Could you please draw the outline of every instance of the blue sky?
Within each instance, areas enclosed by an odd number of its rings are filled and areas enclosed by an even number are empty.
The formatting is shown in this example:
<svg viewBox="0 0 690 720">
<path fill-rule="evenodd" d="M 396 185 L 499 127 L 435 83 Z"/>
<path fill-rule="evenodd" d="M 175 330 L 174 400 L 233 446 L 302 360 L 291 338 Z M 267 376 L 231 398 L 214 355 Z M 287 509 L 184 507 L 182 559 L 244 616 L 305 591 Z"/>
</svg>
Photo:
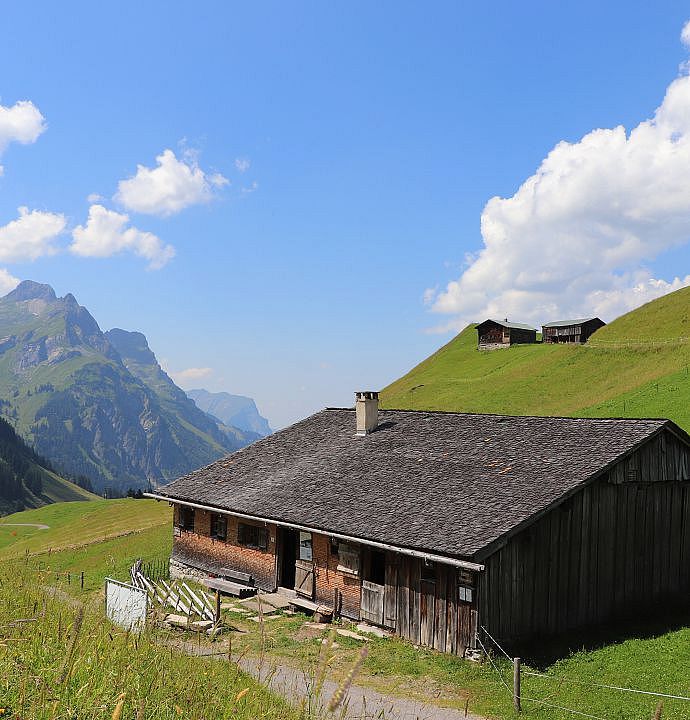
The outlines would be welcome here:
<svg viewBox="0 0 690 720">
<path fill-rule="evenodd" d="M 680 37 L 690 12 L 681 2 L 563 3 L 201 3 L 121 2 L 112 6 L 89 3 L 14 3 L 3 8 L 0 51 L 0 156 L 0 267 L 8 290 L 15 278 L 49 282 L 61 295 L 71 291 L 105 329 L 116 326 L 144 332 L 157 355 L 181 385 L 252 395 L 274 426 L 279 427 L 326 405 L 350 404 L 357 388 L 381 388 L 441 345 L 468 321 L 496 313 L 535 323 L 592 312 L 606 319 L 689 281 L 690 181 L 682 171 L 690 113 L 683 66 L 690 54 Z"/>
</svg>

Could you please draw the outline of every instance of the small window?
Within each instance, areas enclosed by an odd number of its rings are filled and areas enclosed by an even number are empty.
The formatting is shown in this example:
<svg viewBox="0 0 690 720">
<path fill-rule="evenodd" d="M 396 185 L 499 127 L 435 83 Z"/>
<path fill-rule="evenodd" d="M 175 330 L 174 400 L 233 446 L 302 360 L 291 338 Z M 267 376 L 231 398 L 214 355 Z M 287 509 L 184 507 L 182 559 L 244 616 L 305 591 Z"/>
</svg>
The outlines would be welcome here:
<svg viewBox="0 0 690 720">
<path fill-rule="evenodd" d="M 211 537 L 218 540 L 225 541 L 227 536 L 227 516 L 213 513 L 211 517 Z"/>
<path fill-rule="evenodd" d="M 340 544 L 337 538 L 330 537 L 329 551 L 331 556 L 339 556 L 339 546 Z"/>
<path fill-rule="evenodd" d="M 473 588 L 464 585 L 460 585 L 458 589 L 458 598 L 460 602 L 467 603 L 473 603 Z"/>
<path fill-rule="evenodd" d="M 338 543 L 338 561 L 337 570 L 354 575 L 358 575 L 360 568 L 360 546 L 344 542 Z"/>
<path fill-rule="evenodd" d="M 183 530 L 189 532 L 194 532 L 194 527 L 195 513 L 194 509 L 186 506 L 179 506 L 179 515 L 178 526 Z"/>
<path fill-rule="evenodd" d="M 300 531 L 299 536 L 299 560 L 311 561 L 313 560 L 312 539 L 312 535 L 308 532 Z"/>
<path fill-rule="evenodd" d="M 421 572 L 421 581 L 423 582 L 436 583 L 436 568 L 435 564 L 431 561 L 424 560 L 422 563 Z"/>
<path fill-rule="evenodd" d="M 243 546 L 264 551 L 268 549 L 268 532 L 266 528 L 257 526 L 240 523 L 238 526 L 238 543 Z"/>
</svg>

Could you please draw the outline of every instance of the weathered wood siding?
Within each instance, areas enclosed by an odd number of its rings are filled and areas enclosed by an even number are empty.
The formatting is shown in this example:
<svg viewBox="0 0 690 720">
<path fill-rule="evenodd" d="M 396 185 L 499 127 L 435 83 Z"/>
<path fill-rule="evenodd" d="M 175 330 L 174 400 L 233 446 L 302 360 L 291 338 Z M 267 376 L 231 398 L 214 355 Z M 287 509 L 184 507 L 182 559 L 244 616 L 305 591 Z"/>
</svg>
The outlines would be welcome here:
<svg viewBox="0 0 690 720">
<path fill-rule="evenodd" d="M 514 344 L 528 344 L 536 342 L 536 330 L 507 327 L 493 321 L 486 321 L 477 326 L 478 336 L 478 347 L 482 350 L 488 350 L 502 348 Z"/>
<path fill-rule="evenodd" d="M 605 477 L 585 487 L 521 532 L 484 560 L 485 568 L 480 581 L 480 622 L 496 637 L 508 642 L 526 638 L 547 636 L 602 623 L 629 615 L 641 617 L 650 607 L 686 603 L 690 592 L 690 481 L 690 452 L 671 432 L 665 432 L 613 468 Z"/>
<path fill-rule="evenodd" d="M 599 319 L 595 318 L 582 323 L 565 326 L 550 327 L 542 326 L 542 341 L 545 343 L 568 343 L 581 344 L 585 343 L 596 330 L 605 325 L 605 323 Z"/>
<path fill-rule="evenodd" d="M 410 640 L 414 643 L 462 656 L 467 648 L 473 648 L 476 629 L 476 582 L 474 578 L 461 578 L 460 571 L 453 567 L 439 564 L 434 567 L 434 580 L 422 580 L 422 561 L 416 558 L 398 556 L 396 565 L 391 565 L 390 576 L 386 580 L 387 595 L 384 599 L 384 615 L 391 619 L 395 615 L 395 631 L 402 637 Z M 473 601 L 469 603 L 459 601 L 459 587 L 473 585 Z M 395 586 L 398 592 L 392 592 Z"/>
</svg>

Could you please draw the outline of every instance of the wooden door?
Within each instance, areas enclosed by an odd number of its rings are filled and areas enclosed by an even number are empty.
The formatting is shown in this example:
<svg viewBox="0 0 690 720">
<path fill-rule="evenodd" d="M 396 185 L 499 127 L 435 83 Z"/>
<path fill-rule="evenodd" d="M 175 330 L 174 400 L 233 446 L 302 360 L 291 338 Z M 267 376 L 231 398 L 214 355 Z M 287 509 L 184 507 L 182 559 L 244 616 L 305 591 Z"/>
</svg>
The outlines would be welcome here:
<svg viewBox="0 0 690 720">
<path fill-rule="evenodd" d="M 310 599 L 314 598 L 315 580 L 314 562 L 301 560 L 295 560 L 295 584 L 294 589 L 299 594 Z"/>
<path fill-rule="evenodd" d="M 373 624 L 380 625 L 384 625 L 384 604 L 385 586 L 368 580 L 362 580 L 360 615 L 362 619 Z"/>
<path fill-rule="evenodd" d="M 384 616 L 382 624 L 386 627 L 393 629 L 397 628 L 398 606 L 398 575 L 399 557 L 396 553 L 390 552 L 386 552 L 385 582 L 384 603 Z"/>
</svg>

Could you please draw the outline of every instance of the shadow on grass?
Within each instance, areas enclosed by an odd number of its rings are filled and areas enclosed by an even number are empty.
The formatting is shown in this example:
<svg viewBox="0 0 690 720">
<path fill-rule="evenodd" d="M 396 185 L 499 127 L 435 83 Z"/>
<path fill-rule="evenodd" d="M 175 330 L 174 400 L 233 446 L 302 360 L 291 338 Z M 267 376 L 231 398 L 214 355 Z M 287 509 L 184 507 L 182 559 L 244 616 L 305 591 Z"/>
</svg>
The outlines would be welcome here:
<svg viewBox="0 0 690 720">
<path fill-rule="evenodd" d="M 510 645 L 506 648 L 511 655 L 518 655 L 536 668 L 543 669 L 575 652 L 596 650 L 612 644 L 616 644 L 632 639 L 649 639 L 690 626 L 690 609 L 681 607 L 670 608 L 666 605 L 645 609 L 643 619 L 640 612 L 633 615 L 620 614 L 615 620 L 589 628 L 571 631 L 561 634 L 556 638 L 534 638 Z"/>
</svg>

